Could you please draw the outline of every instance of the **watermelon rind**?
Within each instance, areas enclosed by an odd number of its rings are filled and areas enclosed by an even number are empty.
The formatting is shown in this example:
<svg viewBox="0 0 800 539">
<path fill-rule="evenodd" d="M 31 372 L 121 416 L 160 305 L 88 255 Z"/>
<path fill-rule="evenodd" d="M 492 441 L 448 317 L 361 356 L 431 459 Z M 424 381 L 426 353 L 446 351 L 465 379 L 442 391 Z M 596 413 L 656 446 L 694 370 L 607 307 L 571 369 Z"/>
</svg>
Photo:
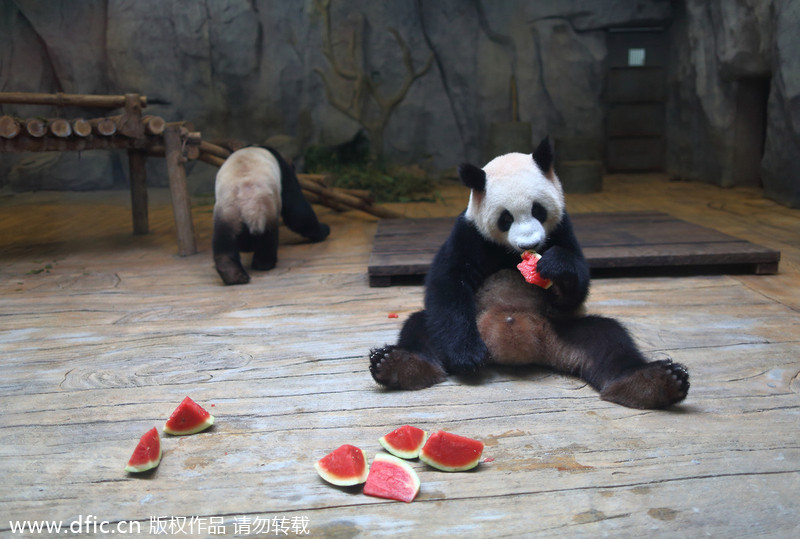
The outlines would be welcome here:
<svg viewBox="0 0 800 539">
<path fill-rule="evenodd" d="M 144 434 L 137 445 L 124 470 L 131 473 L 141 473 L 153 469 L 159 465 L 162 455 L 162 451 L 160 439 L 157 429 L 154 427 Z M 157 451 L 153 450 L 153 444 L 157 445 Z"/>
<path fill-rule="evenodd" d="M 370 467 L 370 471 L 363 489 L 363 493 L 370 496 L 401 501 L 408 503 L 414 500 L 420 489 L 420 479 L 408 462 L 387 453 L 377 453 Z"/>
<path fill-rule="evenodd" d="M 214 416 L 209 413 L 189 397 L 187 396 L 173 412 L 167 421 L 164 426 L 164 432 L 173 435 L 191 435 L 205 430 L 214 424 Z"/>
<path fill-rule="evenodd" d="M 366 454 L 360 448 L 348 444 L 344 444 L 315 463 L 315 468 L 318 473 L 325 481 L 338 486 L 351 486 L 364 483 L 367 479 L 369 468 Z"/>
<path fill-rule="evenodd" d="M 452 472 L 465 471 L 476 467 L 480 461 L 484 447 L 482 442 L 469 438 L 443 431 L 438 431 L 429 437 L 419 456 L 420 460 L 441 471 Z"/>
<path fill-rule="evenodd" d="M 380 444 L 390 453 L 395 456 L 405 459 L 413 459 L 418 458 L 419 454 L 427 439 L 427 432 L 419 428 L 408 425 L 404 425 L 387 434 L 379 439 Z"/>
</svg>

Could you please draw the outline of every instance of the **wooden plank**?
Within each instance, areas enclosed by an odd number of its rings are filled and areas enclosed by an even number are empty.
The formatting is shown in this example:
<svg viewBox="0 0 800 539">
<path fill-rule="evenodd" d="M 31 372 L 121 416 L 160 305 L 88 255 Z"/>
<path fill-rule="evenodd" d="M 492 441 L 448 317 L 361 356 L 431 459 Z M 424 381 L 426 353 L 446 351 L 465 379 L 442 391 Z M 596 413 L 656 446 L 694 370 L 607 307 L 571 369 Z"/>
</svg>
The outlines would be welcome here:
<svg viewBox="0 0 800 539">
<path fill-rule="evenodd" d="M 780 253 L 717 231 L 680 220 L 660 212 L 647 211 L 643 212 L 599 212 L 572 215 L 575 230 L 591 268 L 596 270 L 649 268 L 653 269 L 692 268 L 702 271 L 744 270 L 761 274 L 777 271 Z M 434 255 L 448 234 L 454 218 L 428 218 L 424 219 L 387 220 L 379 222 L 368 266 L 368 272 L 372 286 L 390 286 L 392 277 L 420 277 L 425 275 Z"/>
</svg>

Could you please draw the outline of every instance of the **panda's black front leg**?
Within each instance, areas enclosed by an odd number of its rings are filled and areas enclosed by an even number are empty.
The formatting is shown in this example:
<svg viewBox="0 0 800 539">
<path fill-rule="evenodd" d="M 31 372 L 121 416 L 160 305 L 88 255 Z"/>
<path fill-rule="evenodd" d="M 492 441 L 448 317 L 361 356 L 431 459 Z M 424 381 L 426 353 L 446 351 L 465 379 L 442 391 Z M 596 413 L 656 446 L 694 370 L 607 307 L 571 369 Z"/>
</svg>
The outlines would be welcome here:
<svg viewBox="0 0 800 539">
<path fill-rule="evenodd" d="M 560 246 L 553 246 L 544 253 L 537 266 L 538 271 L 542 277 L 552 281 L 553 285 L 549 291 L 552 305 L 560 310 L 569 311 L 576 309 L 584 302 L 588 294 L 590 275 L 588 264 L 583 256 Z"/>
<path fill-rule="evenodd" d="M 427 330 L 431 344 L 449 374 L 471 374 L 483 366 L 488 356 L 488 350 L 479 333 L 476 321 L 476 310 L 474 302 L 474 294 L 469 289 L 453 290 L 452 294 L 442 294 L 442 287 L 433 299 L 429 293 L 426 303 L 427 317 Z"/>
</svg>

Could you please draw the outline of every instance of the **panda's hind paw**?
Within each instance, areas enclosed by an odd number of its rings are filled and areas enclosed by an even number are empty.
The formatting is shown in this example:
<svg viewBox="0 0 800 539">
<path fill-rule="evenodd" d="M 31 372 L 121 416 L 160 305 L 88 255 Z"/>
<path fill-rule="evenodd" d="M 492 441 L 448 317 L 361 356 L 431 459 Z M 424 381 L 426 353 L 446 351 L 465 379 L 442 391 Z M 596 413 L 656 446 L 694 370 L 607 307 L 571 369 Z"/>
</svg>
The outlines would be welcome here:
<svg viewBox="0 0 800 539">
<path fill-rule="evenodd" d="M 395 346 L 386 346 L 381 348 L 371 349 L 370 354 L 370 372 L 375 381 L 390 389 L 403 389 L 412 390 L 426 388 L 445 380 L 447 375 L 443 368 L 438 364 L 428 360 L 422 356 L 402 349 Z"/>
<path fill-rule="evenodd" d="M 648 409 L 665 408 L 684 400 L 690 387 L 688 370 L 682 364 L 674 363 L 670 360 L 662 360 L 649 363 L 607 384 L 601 391 L 601 399 L 633 408 Z"/>
</svg>

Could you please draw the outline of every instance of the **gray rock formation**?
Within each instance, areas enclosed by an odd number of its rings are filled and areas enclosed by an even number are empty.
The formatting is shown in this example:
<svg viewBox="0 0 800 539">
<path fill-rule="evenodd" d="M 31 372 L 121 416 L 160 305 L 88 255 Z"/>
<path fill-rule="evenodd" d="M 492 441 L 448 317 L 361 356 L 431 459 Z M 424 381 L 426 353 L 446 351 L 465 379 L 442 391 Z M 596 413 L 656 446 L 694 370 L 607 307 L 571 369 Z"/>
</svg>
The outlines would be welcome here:
<svg viewBox="0 0 800 539">
<path fill-rule="evenodd" d="M 405 70 L 398 44 L 386 27 L 393 26 L 408 46 L 413 64 L 418 67 L 433 53 L 433 68 L 413 83 L 386 126 L 384 154 L 389 160 L 443 170 L 463 161 L 484 162 L 492 124 L 517 120 L 530 123 L 534 142 L 546 134 L 561 138 L 603 138 L 605 126 L 604 84 L 607 64 L 606 30 L 615 27 L 663 26 L 671 39 L 666 132 L 666 169 L 673 174 L 728 185 L 764 181 L 765 192 L 786 203 L 800 204 L 797 155 L 800 125 L 797 28 L 800 0 L 683 0 L 575 0 L 556 2 L 461 0 L 396 0 L 389 2 L 331 0 L 336 57 L 347 59 L 349 34 L 355 24 L 363 24 L 363 41 L 355 48 L 357 64 L 388 94 L 401 84 Z M 106 0 L 60 1 L 14 0 L 0 3 L 0 90 L 83 93 L 141 92 L 151 100 L 147 112 L 172 120 L 191 120 L 207 139 L 232 138 L 258 143 L 276 135 L 291 135 L 303 145 L 339 143 L 350 139 L 360 126 L 328 103 L 319 71 L 332 75 L 332 67 L 323 55 L 321 17 L 314 2 L 282 2 L 278 0 Z M 76 157 L 0 154 L 0 189 L 121 187 L 127 182 L 123 155 L 98 154 Z M 737 163 L 741 147 L 757 146 L 737 111 L 759 101 L 760 81 L 769 82 L 763 160 L 758 147 L 755 173 Z M 198 164 L 189 171 L 190 190 L 208 192 L 213 184 L 214 168 Z M 165 168 L 159 159 L 149 159 L 148 181 L 158 186 L 166 183 Z M 43 114 L 41 108 L 0 105 L 0 112 L 22 116 Z M 517 87 L 517 118 L 512 118 L 512 75 Z M 338 90 L 352 96 L 348 81 L 338 80 Z M 59 169 L 78 168 L 76 174 L 55 173 Z M 89 176 L 109 174 L 119 177 L 89 180 Z M 87 111 L 59 111 L 66 116 Z"/>
</svg>

